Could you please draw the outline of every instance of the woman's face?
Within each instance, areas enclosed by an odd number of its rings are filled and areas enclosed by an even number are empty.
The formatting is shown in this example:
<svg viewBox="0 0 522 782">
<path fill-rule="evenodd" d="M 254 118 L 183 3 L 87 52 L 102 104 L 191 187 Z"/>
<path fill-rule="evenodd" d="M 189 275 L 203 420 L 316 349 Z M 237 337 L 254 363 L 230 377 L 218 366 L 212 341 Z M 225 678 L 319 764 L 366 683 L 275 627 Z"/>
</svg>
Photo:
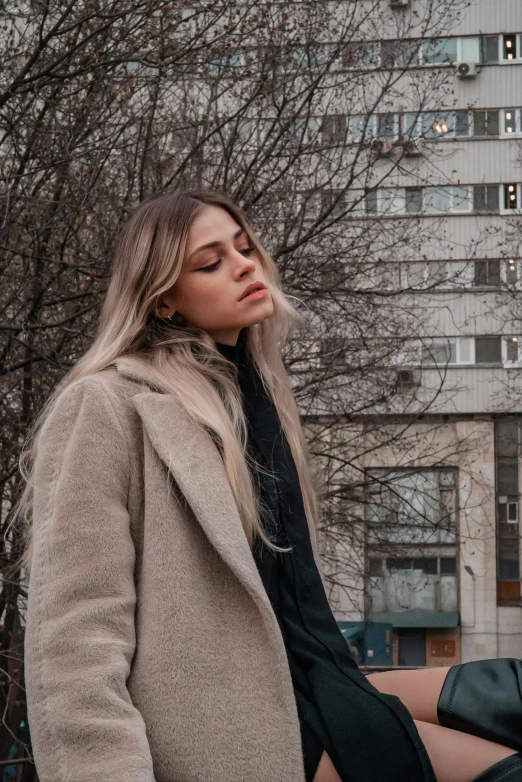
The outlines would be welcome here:
<svg viewBox="0 0 522 782">
<path fill-rule="evenodd" d="M 216 342 L 235 345 L 241 328 L 255 324 L 272 315 L 274 308 L 271 292 L 266 289 L 261 297 L 255 296 L 240 300 L 249 284 L 259 281 L 268 287 L 261 260 L 252 249 L 247 235 L 229 213 L 220 206 L 207 205 L 195 215 L 189 231 L 182 271 L 174 286 L 159 299 L 158 314 L 163 317 L 177 313 L 181 314 L 190 325 L 204 329 Z"/>
</svg>

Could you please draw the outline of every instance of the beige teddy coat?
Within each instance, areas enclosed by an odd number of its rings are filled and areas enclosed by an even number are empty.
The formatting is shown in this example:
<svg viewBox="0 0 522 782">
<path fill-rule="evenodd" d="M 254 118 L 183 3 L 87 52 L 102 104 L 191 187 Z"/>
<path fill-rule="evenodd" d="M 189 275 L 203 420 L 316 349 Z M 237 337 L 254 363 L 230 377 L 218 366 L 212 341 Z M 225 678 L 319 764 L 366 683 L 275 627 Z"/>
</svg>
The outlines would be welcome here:
<svg viewBox="0 0 522 782">
<path fill-rule="evenodd" d="M 28 714 L 36 766 L 41 782 L 305 782 L 298 717 L 282 635 L 247 542 L 216 444 L 172 399 L 113 367 L 81 379 L 64 390 L 42 429 L 34 481 L 34 546 L 30 579 L 25 643 Z"/>
</svg>

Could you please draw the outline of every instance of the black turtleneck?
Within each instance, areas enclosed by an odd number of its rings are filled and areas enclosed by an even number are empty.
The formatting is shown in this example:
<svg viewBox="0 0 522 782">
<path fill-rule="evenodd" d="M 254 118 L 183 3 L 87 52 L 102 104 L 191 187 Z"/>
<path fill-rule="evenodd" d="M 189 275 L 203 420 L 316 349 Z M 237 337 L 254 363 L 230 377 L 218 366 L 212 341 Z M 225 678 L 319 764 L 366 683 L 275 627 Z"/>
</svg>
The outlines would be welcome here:
<svg viewBox="0 0 522 782">
<path fill-rule="evenodd" d="M 436 782 L 428 756 L 409 713 L 398 698 L 380 693 L 359 670 L 332 613 L 313 554 L 297 469 L 274 403 L 263 387 L 253 358 L 247 348 L 247 329 L 243 328 L 235 346 L 215 342 L 222 355 L 236 365 L 248 433 L 247 449 L 257 464 L 269 469 L 273 474 L 268 476 L 255 467 L 251 468 L 255 486 L 261 501 L 263 525 L 271 540 L 282 546 L 292 546 L 289 553 L 279 554 L 257 540 L 253 555 L 279 624 L 287 653 L 301 725 L 307 779 L 312 780 L 323 748 L 327 750 L 342 780 L 373 782 L 383 779 L 383 750 L 386 757 L 386 778 L 391 782 Z"/>
</svg>

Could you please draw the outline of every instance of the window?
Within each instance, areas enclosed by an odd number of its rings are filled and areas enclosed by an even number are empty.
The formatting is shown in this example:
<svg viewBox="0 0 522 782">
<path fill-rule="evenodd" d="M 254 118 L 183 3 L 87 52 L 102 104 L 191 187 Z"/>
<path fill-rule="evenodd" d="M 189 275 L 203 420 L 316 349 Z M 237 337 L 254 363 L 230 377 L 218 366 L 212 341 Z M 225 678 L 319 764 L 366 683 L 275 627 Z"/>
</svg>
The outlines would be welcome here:
<svg viewBox="0 0 522 782">
<path fill-rule="evenodd" d="M 516 285 L 518 280 L 518 265 L 515 259 L 508 259 L 505 263 L 505 281 L 507 285 Z"/>
<path fill-rule="evenodd" d="M 331 218 L 337 218 L 344 214 L 347 210 L 347 193 L 341 189 L 323 189 L 321 192 L 321 211 L 324 212 L 331 208 L 333 210 L 327 215 Z"/>
<path fill-rule="evenodd" d="M 509 34 L 501 36 L 501 46 L 502 60 L 507 61 L 516 60 L 521 58 L 520 36 L 516 34 Z"/>
<path fill-rule="evenodd" d="M 518 364 L 520 360 L 522 352 L 519 348 L 521 339 L 515 336 L 513 337 L 506 337 L 504 340 L 504 344 L 503 359 L 506 363 L 513 364 Z"/>
<path fill-rule="evenodd" d="M 442 38 L 440 39 L 435 39 L 422 42 L 421 49 L 422 62 L 425 64 L 433 64 L 452 63 L 457 61 L 457 38 Z"/>
<path fill-rule="evenodd" d="M 381 44 L 380 61 L 383 68 L 391 69 L 396 67 L 399 68 L 405 68 L 419 65 L 419 48 L 422 42 L 413 40 L 383 40 Z"/>
<path fill-rule="evenodd" d="M 498 185 L 482 185 L 473 187 L 473 207 L 475 212 L 488 212 L 499 213 L 499 189 Z"/>
<path fill-rule="evenodd" d="M 337 143 L 344 143 L 346 139 L 347 129 L 347 116 L 340 114 L 338 115 L 329 115 L 323 117 L 321 127 L 321 139 L 323 144 L 329 145 L 333 145 Z"/>
<path fill-rule="evenodd" d="M 470 132 L 470 114 L 466 111 L 444 111 L 440 112 L 431 112 L 407 113 L 404 117 L 403 121 L 404 135 L 408 138 L 440 139 L 457 136 L 459 137 L 468 136 Z"/>
<path fill-rule="evenodd" d="M 499 110 L 482 110 L 474 112 L 474 136 L 499 136 Z"/>
<path fill-rule="evenodd" d="M 456 111 L 455 114 L 455 135 L 458 137 L 469 136 L 470 130 L 470 116 L 469 112 L 465 111 Z"/>
<path fill-rule="evenodd" d="M 409 214 L 417 214 L 423 212 L 423 190 L 419 187 L 405 187 L 405 202 L 406 212 Z"/>
<path fill-rule="evenodd" d="M 350 118 L 349 123 L 350 136 L 352 140 L 357 142 L 363 139 L 368 139 L 374 136 L 375 128 L 375 115 L 355 115 Z"/>
<path fill-rule="evenodd" d="M 475 261 L 474 266 L 475 270 L 474 283 L 475 286 L 500 286 L 500 261 L 496 260 L 484 260 L 482 261 Z"/>
<path fill-rule="evenodd" d="M 521 110 L 514 108 L 512 109 L 506 109 L 501 112 L 502 118 L 502 124 L 501 129 L 502 135 L 512 135 L 520 134 L 522 130 L 521 115 Z"/>
<path fill-rule="evenodd" d="M 365 199 L 365 209 L 366 213 L 371 214 L 376 214 L 378 210 L 378 195 L 376 190 L 366 192 Z"/>
<path fill-rule="evenodd" d="M 378 67 L 380 63 L 380 42 L 352 42 L 346 45 L 343 49 L 341 57 L 342 66 L 346 68 L 359 68 L 364 69 Z"/>
<path fill-rule="evenodd" d="M 485 62 L 498 62 L 499 58 L 499 35 L 485 35 L 483 42 L 483 54 Z"/>
<path fill-rule="evenodd" d="M 492 364 L 501 363 L 502 358 L 501 351 L 501 337 L 475 337 L 475 362 Z"/>
<path fill-rule="evenodd" d="M 397 134 L 396 125 L 395 114 L 391 113 L 377 114 L 377 127 L 376 136 L 380 139 L 395 139 Z"/>
<path fill-rule="evenodd" d="M 456 482 L 454 470 L 391 471 L 385 470 L 371 470 L 368 474 L 368 500 L 367 504 L 368 542 L 372 544 L 378 542 L 423 544 L 427 543 L 454 544 L 456 539 Z M 408 567 L 405 560 L 399 563 L 398 570 L 409 569 L 411 560 L 407 557 Z M 427 572 L 429 565 L 416 559 L 417 568 Z"/>
<path fill-rule="evenodd" d="M 497 505 L 497 565 L 498 599 L 499 603 L 520 603 L 520 542 L 518 502 L 519 498 L 519 457 L 522 450 L 522 418 L 518 416 L 507 416 L 495 421 L 495 438 Z"/>
<path fill-rule="evenodd" d="M 445 338 L 438 338 L 424 341 L 422 347 L 422 363 L 427 365 L 432 364 L 444 366 L 445 365 L 468 365 L 474 363 L 474 346 L 472 338 L 460 337 L 449 337 Z"/>
<path fill-rule="evenodd" d="M 442 187 L 428 187 L 424 188 L 424 213 L 429 214 L 458 213 L 471 211 L 470 187 L 466 187 L 454 186 Z"/>
<path fill-rule="evenodd" d="M 504 212 L 509 212 L 520 208 L 520 186 L 515 183 L 510 183 L 503 186 L 503 208 Z"/>
</svg>

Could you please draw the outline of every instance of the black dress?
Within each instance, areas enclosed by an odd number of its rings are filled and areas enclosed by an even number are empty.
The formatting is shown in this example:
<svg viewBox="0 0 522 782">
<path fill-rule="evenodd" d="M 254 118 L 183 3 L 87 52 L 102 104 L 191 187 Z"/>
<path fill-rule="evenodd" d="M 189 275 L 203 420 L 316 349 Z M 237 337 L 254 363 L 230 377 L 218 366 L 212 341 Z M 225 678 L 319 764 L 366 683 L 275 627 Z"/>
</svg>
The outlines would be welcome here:
<svg viewBox="0 0 522 782">
<path fill-rule="evenodd" d="M 255 469 L 253 476 L 263 507 L 263 523 L 273 542 L 293 548 L 290 553 L 280 554 L 269 549 L 258 539 L 252 553 L 280 626 L 287 653 L 300 721 L 307 782 L 312 780 L 324 747 L 343 782 L 437 782 L 425 748 L 410 714 L 399 698 L 379 692 L 359 669 L 331 611 L 313 555 L 297 471 L 274 404 L 264 390 L 253 360 L 246 347 L 247 330 L 242 328 L 236 346 L 215 343 L 221 354 L 236 365 L 248 430 L 248 450 L 257 462 L 275 474 L 271 477 Z"/>
</svg>

